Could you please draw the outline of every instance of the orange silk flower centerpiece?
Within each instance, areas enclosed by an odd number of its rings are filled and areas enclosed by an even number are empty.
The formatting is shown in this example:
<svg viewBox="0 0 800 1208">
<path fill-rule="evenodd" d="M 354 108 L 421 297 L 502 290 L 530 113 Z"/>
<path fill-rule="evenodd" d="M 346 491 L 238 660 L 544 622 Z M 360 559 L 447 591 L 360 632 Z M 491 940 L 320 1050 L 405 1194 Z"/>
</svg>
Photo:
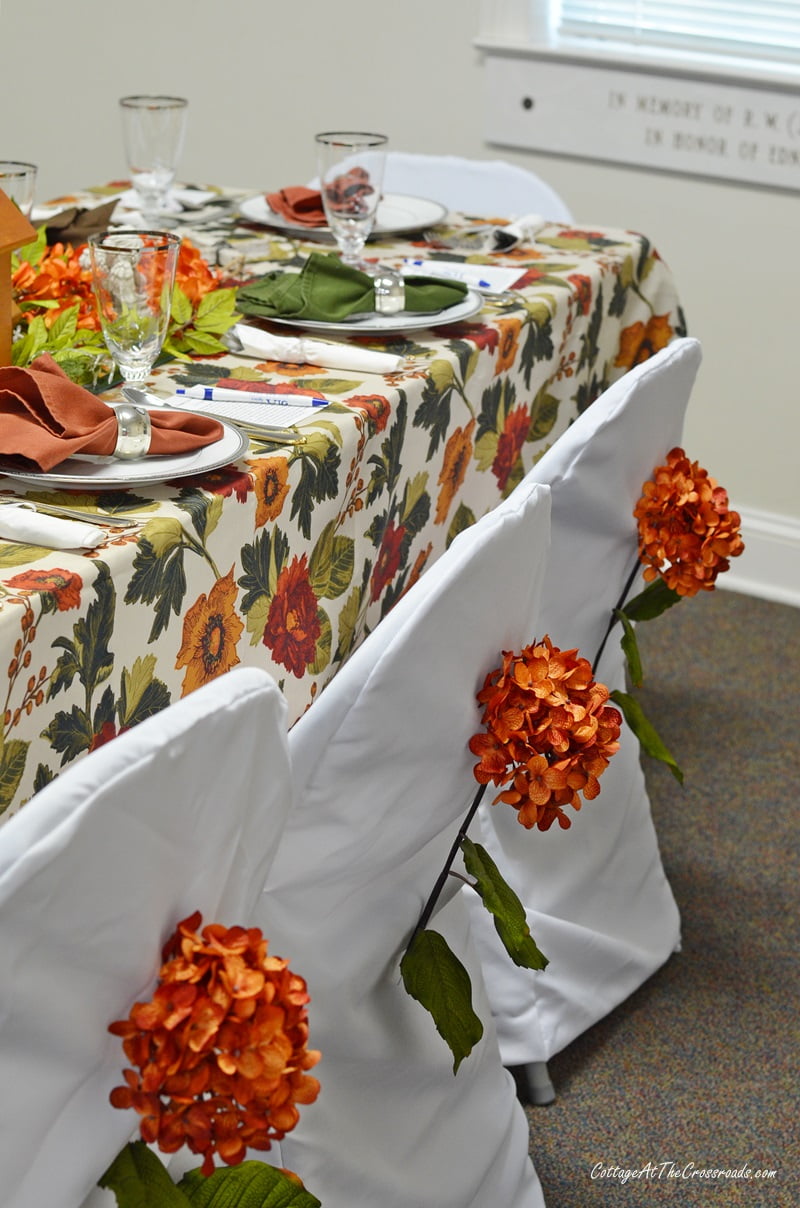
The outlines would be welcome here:
<svg viewBox="0 0 800 1208">
<path fill-rule="evenodd" d="M 200 930 L 203 917 L 197 912 L 182 921 L 164 947 L 157 988 L 149 1001 L 134 1003 L 128 1018 L 110 1023 L 109 1032 L 120 1037 L 131 1068 L 123 1070 L 125 1083 L 111 1090 L 110 1101 L 115 1108 L 135 1110 L 140 1116 L 141 1140 L 171 1154 L 184 1147 L 203 1157 L 202 1168 L 187 1173 L 176 1189 L 161 1161 L 144 1145 L 114 1162 L 99 1183 L 114 1190 L 121 1208 L 141 1201 L 126 1199 L 125 1181 L 134 1167 L 144 1180 L 170 1181 L 169 1205 L 184 1203 L 171 1193 L 184 1192 L 186 1205 L 193 1203 L 192 1195 L 208 1178 L 219 1180 L 235 1172 L 215 1167 L 215 1154 L 227 1167 L 246 1167 L 244 1182 L 251 1187 L 242 1203 L 257 1208 L 262 1204 L 250 1183 L 261 1174 L 265 1205 L 277 1184 L 288 1182 L 290 1197 L 279 1202 L 309 1208 L 319 1203 L 291 1173 L 245 1159 L 249 1150 L 267 1150 L 295 1127 L 299 1118 L 298 1106 L 315 1102 L 320 1083 L 306 1072 L 318 1062 L 321 1054 L 308 1048 L 307 989 L 304 979 L 291 971 L 286 960 L 269 955 L 267 942 L 259 929 L 210 923 Z M 159 1198 L 148 1187 L 148 1204 L 159 1204 Z M 225 1203 L 238 1204 L 234 1193 Z"/>
</svg>

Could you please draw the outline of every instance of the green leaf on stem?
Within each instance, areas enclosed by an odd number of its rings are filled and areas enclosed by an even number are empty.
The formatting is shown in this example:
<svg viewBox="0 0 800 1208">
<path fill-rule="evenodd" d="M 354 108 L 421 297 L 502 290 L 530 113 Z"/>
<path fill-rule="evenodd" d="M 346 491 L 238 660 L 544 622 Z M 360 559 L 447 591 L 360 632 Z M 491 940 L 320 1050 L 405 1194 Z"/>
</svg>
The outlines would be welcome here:
<svg viewBox="0 0 800 1208">
<path fill-rule="evenodd" d="M 519 898 L 504 879 L 496 865 L 484 847 L 465 837 L 462 841 L 461 847 L 467 872 L 476 879 L 474 887 L 493 917 L 495 927 L 511 959 L 520 967 L 543 970 L 549 962 L 547 957 L 541 952 L 530 933 L 524 908 Z"/>
<path fill-rule="evenodd" d="M 100 1187 L 110 1189 L 115 1195 L 118 1208 L 149 1208 L 156 1203 L 161 1208 L 190 1208 L 190 1201 L 184 1193 L 175 1186 L 169 1173 L 159 1157 L 141 1141 L 127 1143 L 97 1182 Z"/>
<path fill-rule="evenodd" d="M 632 621 L 641 621 L 653 619 L 659 616 L 682 599 L 680 595 L 668 586 L 662 578 L 658 578 L 651 583 L 638 595 L 626 603 L 623 610 L 625 615 Z"/>
<path fill-rule="evenodd" d="M 611 694 L 611 699 L 619 705 L 628 724 L 639 740 L 643 750 L 649 755 L 666 764 L 679 782 L 683 783 L 683 774 L 677 762 L 645 715 L 639 702 L 630 695 L 615 689 Z"/>
<path fill-rule="evenodd" d="M 283 1171 L 264 1162 L 249 1160 L 235 1166 L 220 1168 L 206 1178 L 199 1169 L 187 1172 L 179 1184 L 179 1189 L 185 1194 L 193 1208 L 320 1208 L 321 1201 L 288 1176 Z"/>
<path fill-rule="evenodd" d="M 643 679 L 643 672 L 640 654 L 633 624 L 622 610 L 614 609 L 614 616 L 621 622 L 624 631 L 620 643 L 622 649 L 625 655 L 632 683 L 637 687 L 640 687 Z"/>
<path fill-rule="evenodd" d="M 402 979 L 407 992 L 421 1004 L 432 1016 L 437 1030 L 449 1046 L 454 1058 L 454 1075 L 463 1060 L 483 1035 L 483 1025 L 472 1008 L 471 983 L 468 972 L 452 951 L 446 941 L 438 932 L 423 929 L 414 936 L 400 962 Z"/>
</svg>

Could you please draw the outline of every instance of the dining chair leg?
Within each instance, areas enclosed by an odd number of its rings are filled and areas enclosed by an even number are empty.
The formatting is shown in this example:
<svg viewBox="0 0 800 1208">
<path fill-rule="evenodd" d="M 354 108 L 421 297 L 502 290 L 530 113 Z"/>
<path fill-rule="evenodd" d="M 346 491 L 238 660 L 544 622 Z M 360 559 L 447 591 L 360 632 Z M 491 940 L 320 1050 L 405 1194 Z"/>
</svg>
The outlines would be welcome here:
<svg viewBox="0 0 800 1208">
<path fill-rule="evenodd" d="M 554 1101 L 556 1097 L 555 1089 L 549 1075 L 546 1061 L 535 1061 L 520 1066 L 510 1067 L 509 1071 L 514 1079 L 516 1085 L 517 1097 L 524 1106 L 541 1106 L 546 1105 Z"/>
</svg>

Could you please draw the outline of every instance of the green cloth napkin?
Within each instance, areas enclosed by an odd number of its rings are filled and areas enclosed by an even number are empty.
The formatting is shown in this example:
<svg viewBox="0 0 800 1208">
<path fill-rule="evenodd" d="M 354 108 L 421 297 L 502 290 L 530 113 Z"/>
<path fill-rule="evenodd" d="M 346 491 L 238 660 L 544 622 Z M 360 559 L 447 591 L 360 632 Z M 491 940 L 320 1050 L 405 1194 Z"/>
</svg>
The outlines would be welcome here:
<svg viewBox="0 0 800 1208">
<path fill-rule="evenodd" d="M 351 315 L 375 312 L 373 280 L 367 273 L 344 264 L 336 254 L 311 253 L 300 273 L 276 271 L 240 288 L 237 294 L 237 308 L 242 312 L 268 318 L 291 318 L 338 322 L 345 320 Z M 418 275 L 404 277 L 407 312 L 430 313 L 441 311 L 462 301 L 468 289 L 463 282 Z"/>
</svg>

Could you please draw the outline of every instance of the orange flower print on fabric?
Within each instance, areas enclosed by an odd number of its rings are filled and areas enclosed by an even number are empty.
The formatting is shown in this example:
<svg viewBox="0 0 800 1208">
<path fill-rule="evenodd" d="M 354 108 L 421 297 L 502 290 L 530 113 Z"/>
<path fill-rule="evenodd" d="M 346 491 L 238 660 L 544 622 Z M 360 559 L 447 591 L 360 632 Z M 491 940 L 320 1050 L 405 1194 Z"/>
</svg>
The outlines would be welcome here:
<svg viewBox="0 0 800 1208">
<path fill-rule="evenodd" d="M 506 418 L 503 430 L 499 437 L 497 451 L 491 467 L 501 491 L 505 490 L 512 471 L 520 455 L 530 427 L 530 415 L 526 406 L 521 405 L 510 411 Z"/>
<path fill-rule="evenodd" d="M 176 668 L 186 667 L 186 672 L 182 685 L 182 696 L 186 695 L 224 673 L 240 662 L 236 648 L 244 627 L 235 609 L 237 594 L 232 568 L 228 574 L 216 582 L 207 597 L 204 593 L 188 610 L 184 619 L 182 641 L 176 660 Z"/>
<path fill-rule="evenodd" d="M 574 286 L 574 297 L 579 315 L 588 315 L 591 307 L 592 295 L 592 282 L 590 277 L 584 274 L 573 273 L 567 275 L 567 280 Z"/>
<path fill-rule="evenodd" d="M 288 463 L 285 457 L 272 457 L 247 462 L 253 471 L 256 500 L 256 526 L 261 527 L 269 521 L 277 519 L 282 510 L 285 499 L 289 492 Z"/>
<path fill-rule="evenodd" d="M 729 509 L 728 493 L 695 461 L 691 463 L 682 448 L 673 448 L 667 456 L 666 463 L 656 468 L 651 479 L 643 484 L 642 494 L 634 510 L 639 532 L 639 558 L 645 566 L 644 579 L 650 583 L 660 576 L 669 588 L 681 596 L 692 597 L 702 590 L 713 590 L 717 576 L 729 568 L 730 558 L 739 556 L 745 547 L 740 534 L 740 515 Z"/>
<path fill-rule="evenodd" d="M 181 922 L 164 947 L 157 988 L 149 1001 L 134 1003 L 127 1019 L 112 1022 L 107 1030 L 121 1039 L 130 1067 L 122 1071 L 126 1083 L 111 1090 L 110 1101 L 115 1108 L 135 1110 L 140 1116 L 141 1139 L 170 1154 L 185 1146 L 203 1156 L 202 1173 L 207 1176 L 215 1170 L 215 1154 L 227 1165 L 237 1165 L 245 1158 L 247 1149 L 267 1150 L 295 1126 L 299 1119 L 298 1105 L 313 1103 L 319 1092 L 319 1082 L 306 1072 L 318 1062 L 320 1053 L 308 1048 L 308 992 L 304 979 L 290 971 L 286 961 L 269 955 L 267 941 L 259 929 L 210 924 L 200 929 L 202 917 L 198 911 Z"/>
<path fill-rule="evenodd" d="M 497 324 L 500 334 L 497 358 L 495 365 L 495 375 L 512 368 L 516 358 L 521 327 L 521 320 L 516 318 L 498 319 Z"/>
<path fill-rule="evenodd" d="M 653 315 L 646 324 L 639 321 L 624 329 L 621 334 L 619 351 L 614 364 L 627 370 L 647 359 L 668 345 L 675 332 L 669 322 L 669 315 Z"/>
<path fill-rule="evenodd" d="M 372 430 L 377 434 L 385 430 L 391 411 L 391 406 L 387 397 L 377 395 L 355 395 L 343 400 L 348 407 L 361 410 L 366 413 Z"/>
<path fill-rule="evenodd" d="M 65 570 L 53 569 L 51 570 L 27 570 L 4 581 L 7 587 L 13 591 L 44 593 L 52 597 L 57 611 L 65 611 L 80 606 L 82 586 L 82 577 Z"/>
<path fill-rule="evenodd" d="M 299 679 L 305 674 L 307 666 L 315 660 L 316 645 L 321 633 L 317 599 L 310 584 L 307 559 L 304 553 L 301 557 L 294 556 L 290 565 L 282 569 L 279 575 L 275 592 L 270 604 L 263 642 L 271 650 L 276 661 L 285 667 Z"/>
<path fill-rule="evenodd" d="M 463 483 L 472 453 L 473 447 L 472 438 L 476 422 L 473 417 L 465 428 L 457 428 L 448 439 L 445 450 L 443 462 L 438 481 L 441 488 L 438 497 L 435 518 L 435 524 L 444 524 L 455 495 Z"/>
<path fill-rule="evenodd" d="M 517 655 L 504 651 L 502 666 L 490 672 L 476 698 L 483 707 L 482 723 L 485 729 L 471 738 L 468 749 L 480 759 L 473 772 L 477 781 L 503 788 L 493 803 L 504 802 L 515 808 L 523 827 L 547 830 L 556 819 L 564 830 L 572 824 L 563 807 L 581 808 L 580 794 L 590 800 L 600 792 L 599 779 L 617 749 L 622 719 L 618 709 L 608 705 L 609 688 L 593 679 L 590 663 L 575 650 L 561 651 L 545 636 L 540 643 L 524 647 Z"/>
<path fill-rule="evenodd" d="M 402 525 L 395 527 L 393 523 L 389 522 L 384 531 L 376 563 L 371 576 L 371 601 L 376 601 L 399 569 L 402 555 L 402 544 L 406 534 L 406 529 Z"/>
</svg>

